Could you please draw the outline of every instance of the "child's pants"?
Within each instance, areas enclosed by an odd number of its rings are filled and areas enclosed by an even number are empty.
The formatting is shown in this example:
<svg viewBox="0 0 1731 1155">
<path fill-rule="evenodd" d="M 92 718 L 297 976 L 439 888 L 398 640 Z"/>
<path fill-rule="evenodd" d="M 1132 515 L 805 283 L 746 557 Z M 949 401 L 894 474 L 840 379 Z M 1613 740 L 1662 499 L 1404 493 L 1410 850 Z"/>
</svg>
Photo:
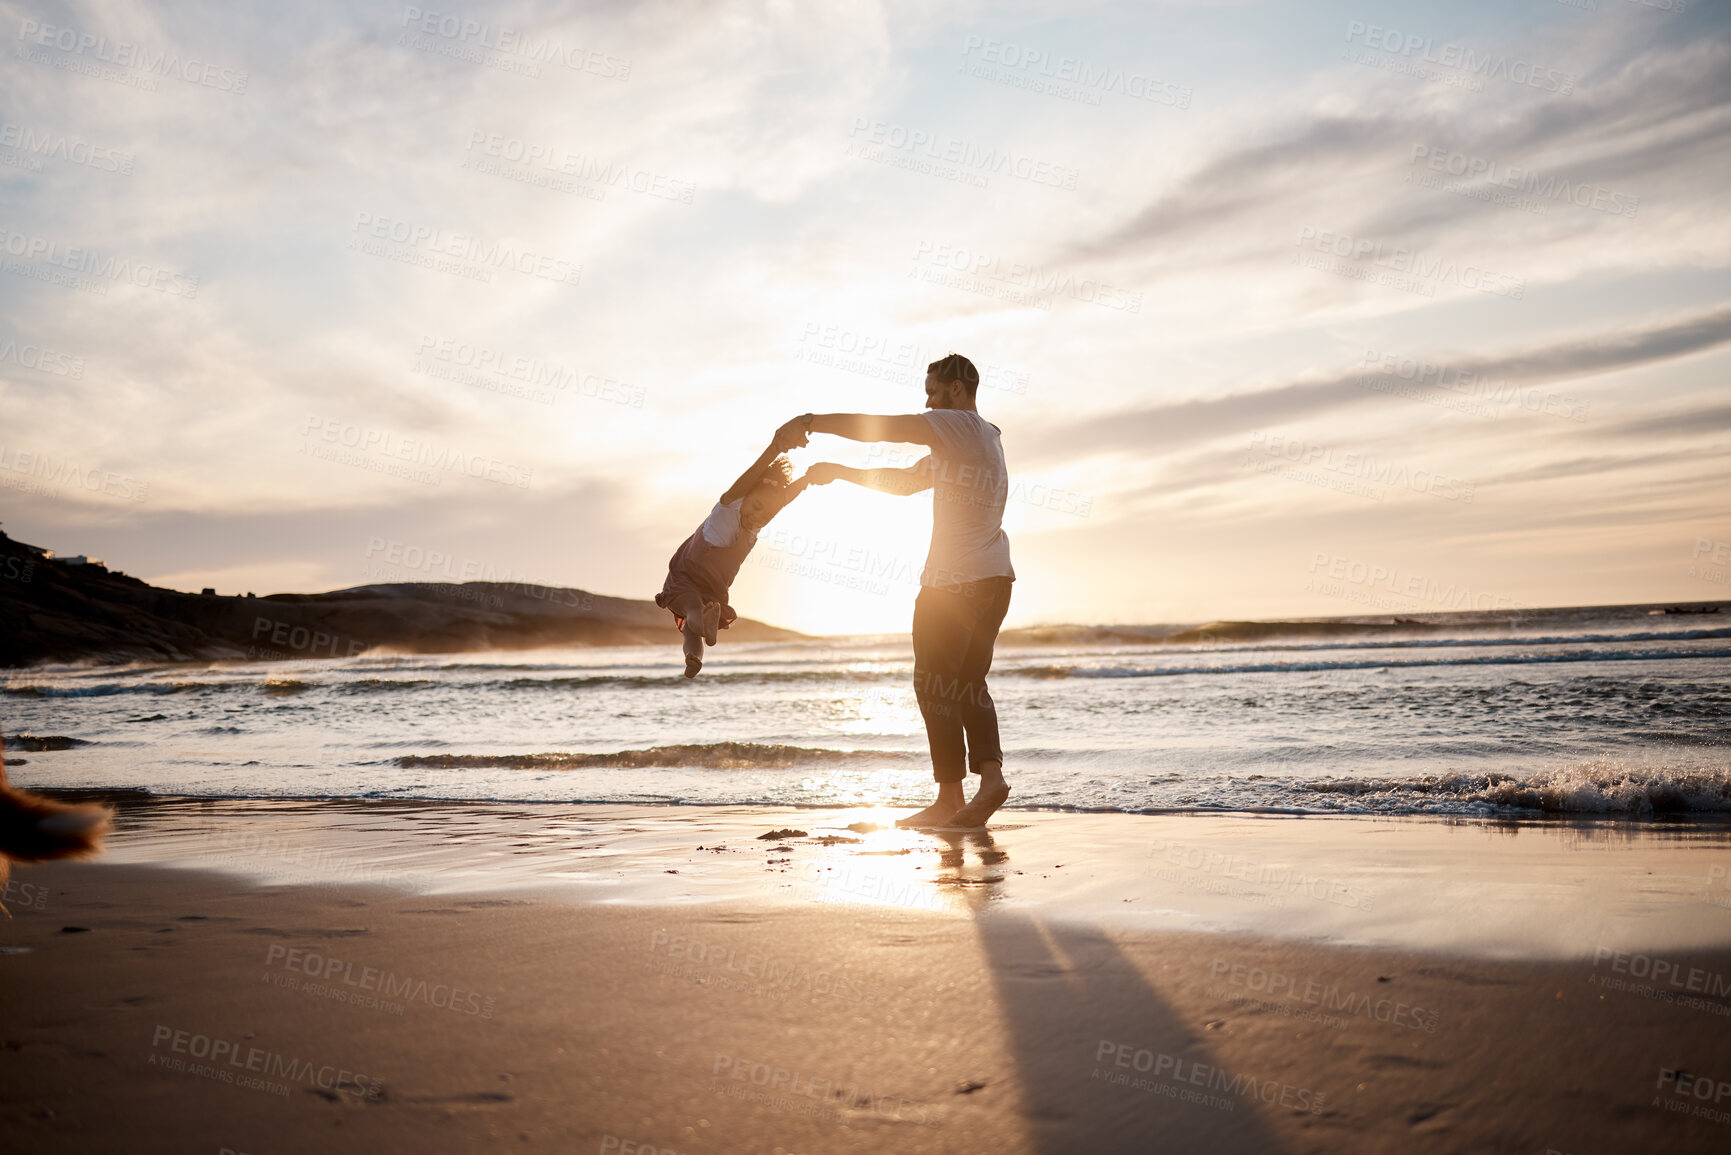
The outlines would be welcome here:
<svg viewBox="0 0 1731 1155">
<path fill-rule="evenodd" d="M 705 642 L 703 631 L 703 599 L 696 591 L 688 591 L 676 595 L 668 601 L 667 607 L 677 619 L 682 619 L 684 655 L 688 660 L 702 661 Z"/>
</svg>

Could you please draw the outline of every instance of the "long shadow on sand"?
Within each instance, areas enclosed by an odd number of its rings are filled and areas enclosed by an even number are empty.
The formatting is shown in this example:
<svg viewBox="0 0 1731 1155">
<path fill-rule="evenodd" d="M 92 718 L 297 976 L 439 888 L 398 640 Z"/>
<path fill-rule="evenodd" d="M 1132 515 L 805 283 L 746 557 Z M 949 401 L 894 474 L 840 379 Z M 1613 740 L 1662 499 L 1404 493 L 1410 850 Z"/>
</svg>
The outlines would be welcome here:
<svg viewBox="0 0 1731 1155">
<path fill-rule="evenodd" d="M 1166 1151 L 1275 1154 L 1283 1147 L 1258 1115 L 1261 1103 L 1206 1084 L 1216 1062 L 1204 1040 L 1178 1017 L 1126 956 L 1097 926 L 1045 922 L 1011 910 L 991 909 L 1007 855 L 988 834 L 946 834 L 945 866 L 960 879 L 979 884 L 965 887 L 995 983 L 1019 1073 L 1023 1114 L 1034 1149 L 1050 1154 Z M 1105 1046 L 1129 1043 L 1131 1066 L 1120 1066 Z M 1202 1086 L 1188 1083 L 1196 1064 L 1205 1067 Z M 1145 1052 L 1143 1071 L 1136 1068 L 1136 1052 Z M 980 866 L 964 861 L 972 850 Z"/>
</svg>

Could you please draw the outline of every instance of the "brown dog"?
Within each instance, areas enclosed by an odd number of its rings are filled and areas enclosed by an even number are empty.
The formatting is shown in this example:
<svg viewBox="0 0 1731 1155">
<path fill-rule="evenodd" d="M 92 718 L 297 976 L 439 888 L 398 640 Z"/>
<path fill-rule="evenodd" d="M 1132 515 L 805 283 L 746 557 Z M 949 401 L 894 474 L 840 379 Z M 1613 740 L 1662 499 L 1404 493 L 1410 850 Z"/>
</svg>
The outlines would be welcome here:
<svg viewBox="0 0 1731 1155">
<path fill-rule="evenodd" d="M 100 805 L 60 803 L 30 792 L 10 787 L 6 779 L 3 751 L 0 751 L 0 885 L 7 879 L 12 861 L 30 862 L 91 856 L 99 851 L 102 837 L 112 828 L 112 811 Z"/>
</svg>

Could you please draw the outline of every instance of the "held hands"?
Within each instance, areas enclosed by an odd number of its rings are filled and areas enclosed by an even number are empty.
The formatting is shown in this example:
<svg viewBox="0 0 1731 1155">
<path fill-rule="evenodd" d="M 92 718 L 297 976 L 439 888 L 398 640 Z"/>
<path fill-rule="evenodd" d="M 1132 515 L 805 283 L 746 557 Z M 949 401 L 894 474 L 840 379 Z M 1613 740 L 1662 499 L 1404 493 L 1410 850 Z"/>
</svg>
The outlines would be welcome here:
<svg viewBox="0 0 1731 1155">
<path fill-rule="evenodd" d="M 841 478 L 842 467 L 834 463 L 820 462 L 811 465 L 806 471 L 802 480 L 813 485 L 824 485 Z"/>
<path fill-rule="evenodd" d="M 772 444 L 778 453 L 785 452 L 791 449 L 806 447 L 808 440 L 807 415 L 801 415 L 777 428 Z"/>
</svg>

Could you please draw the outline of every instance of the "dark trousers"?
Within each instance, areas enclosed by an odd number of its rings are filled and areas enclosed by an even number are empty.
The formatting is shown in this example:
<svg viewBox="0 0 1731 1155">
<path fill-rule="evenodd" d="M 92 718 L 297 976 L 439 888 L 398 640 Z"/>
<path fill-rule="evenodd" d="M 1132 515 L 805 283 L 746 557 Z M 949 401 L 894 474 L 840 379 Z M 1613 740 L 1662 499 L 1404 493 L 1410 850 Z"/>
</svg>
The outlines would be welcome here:
<svg viewBox="0 0 1731 1155">
<path fill-rule="evenodd" d="M 969 768 L 978 774 L 981 763 L 1003 761 L 996 710 L 986 685 L 995 641 L 1009 605 L 1012 579 L 1003 577 L 962 584 L 954 589 L 922 588 L 916 599 L 913 621 L 914 679 L 916 696 L 927 731 L 934 777 L 940 783 L 963 781 Z"/>
</svg>

